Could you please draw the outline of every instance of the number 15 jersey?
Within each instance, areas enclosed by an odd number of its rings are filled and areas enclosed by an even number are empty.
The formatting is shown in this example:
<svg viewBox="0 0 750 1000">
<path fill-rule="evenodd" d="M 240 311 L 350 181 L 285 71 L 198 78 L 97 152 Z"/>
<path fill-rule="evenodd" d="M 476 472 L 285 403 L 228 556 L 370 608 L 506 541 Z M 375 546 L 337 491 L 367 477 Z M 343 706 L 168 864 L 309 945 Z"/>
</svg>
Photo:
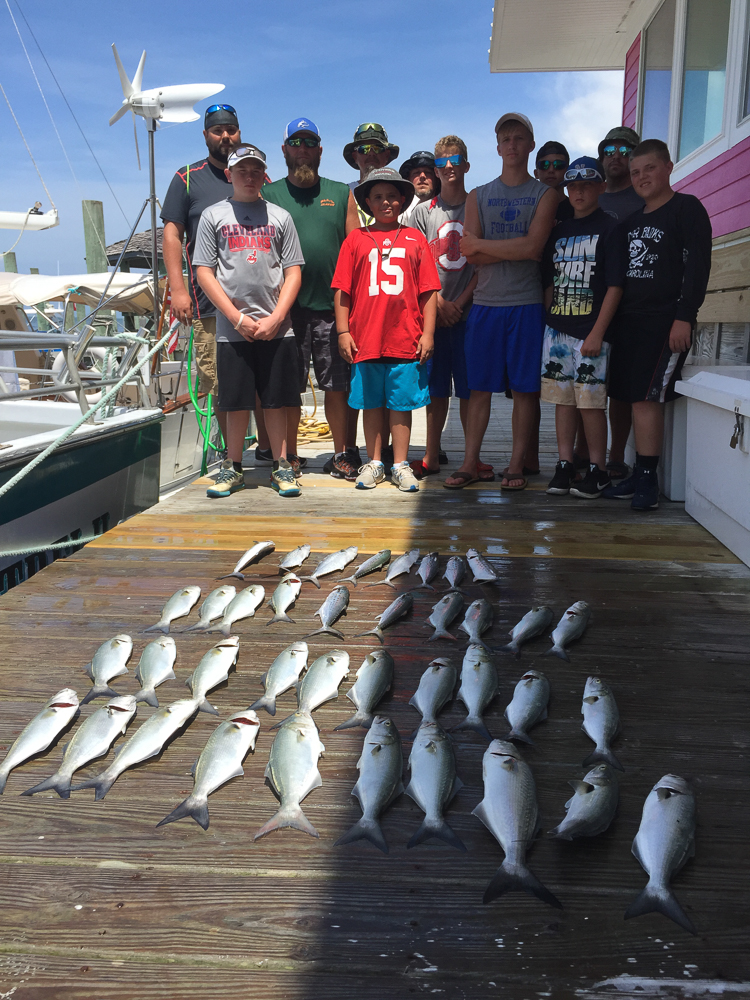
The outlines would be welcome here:
<svg viewBox="0 0 750 1000">
<path fill-rule="evenodd" d="M 348 294 L 351 300 L 349 320 L 351 334 L 357 348 L 355 363 L 384 358 L 412 361 L 416 359 L 416 349 L 423 330 L 423 318 L 419 305 L 419 294 L 430 291 L 440 291 L 441 285 L 431 251 L 424 236 L 418 230 L 408 227 L 384 231 L 369 228 L 353 230 L 342 244 L 331 286 Z"/>
</svg>

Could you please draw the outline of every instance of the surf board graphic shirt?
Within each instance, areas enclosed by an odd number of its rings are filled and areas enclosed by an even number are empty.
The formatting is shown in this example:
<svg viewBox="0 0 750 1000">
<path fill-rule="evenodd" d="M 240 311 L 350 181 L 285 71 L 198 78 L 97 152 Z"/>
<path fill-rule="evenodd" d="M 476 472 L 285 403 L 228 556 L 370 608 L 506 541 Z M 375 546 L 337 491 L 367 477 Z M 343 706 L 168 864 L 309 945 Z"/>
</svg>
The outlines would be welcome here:
<svg viewBox="0 0 750 1000">
<path fill-rule="evenodd" d="M 618 222 L 599 208 L 585 218 L 564 220 L 554 228 L 546 246 L 542 260 L 542 279 L 544 288 L 553 287 L 553 299 L 546 316 L 548 327 L 579 340 L 586 339 L 598 316 L 607 287 L 623 284 L 614 255 L 608 251 L 608 244 Z"/>
<path fill-rule="evenodd" d="M 419 203 L 412 212 L 410 225 L 420 231 L 426 238 L 436 265 L 442 288 L 441 293 L 445 300 L 454 301 L 462 294 L 473 277 L 474 269 L 460 252 L 460 240 L 463 235 L 465 212 L 465 203 L 455 206 L 450 205 L 439 196 L 427 202 Z"/>
<path fill-rule="evenodd" d="M 212 206 L 203 212 L 197 231 L 193 267 L 204 266 L 215 268 L 217 280 L 237 308 L 256 320 L 270 315 L 276 307 L 284 278 L 284 268 L 305 264 L 295 226 L 289 212 L 260 198 L 253 202 L 241 202 L 228 199 Z M 245 339 L 217 309 L 216 340 L 220 342 L 241 342 Z M 294 335 L 288 315 L 282 323 L 274 339 Z"/>
</svg>

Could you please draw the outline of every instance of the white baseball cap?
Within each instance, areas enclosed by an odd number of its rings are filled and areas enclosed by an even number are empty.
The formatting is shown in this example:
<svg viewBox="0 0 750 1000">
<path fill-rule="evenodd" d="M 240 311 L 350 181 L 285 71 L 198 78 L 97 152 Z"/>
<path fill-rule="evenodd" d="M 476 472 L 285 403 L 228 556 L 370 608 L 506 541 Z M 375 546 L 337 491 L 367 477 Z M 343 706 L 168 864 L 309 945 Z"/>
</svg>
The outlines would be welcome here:
<svg viewBox="0 0 750 1000">
<path fill-rule="evenodd" d="M 521 113 L 515 112 L 503 114 L 496 124 L 495 129 L 496 135 L 501 126 L 510 121 L 517 121 L 528 129 L 533 139 L 534 135 L 533 127 L 528 117 Z"/>
<path fill-rule="evenodd" d="M 227 163 L 228 168 L 232 168 L 240 162 L 246 159 L 252 159 L 261 163 L 265 168 L 266 164 L 266 157 L 264 152 L 253 145 L 247 144 L 242 144 L 229 155 Z"/>
</svg>

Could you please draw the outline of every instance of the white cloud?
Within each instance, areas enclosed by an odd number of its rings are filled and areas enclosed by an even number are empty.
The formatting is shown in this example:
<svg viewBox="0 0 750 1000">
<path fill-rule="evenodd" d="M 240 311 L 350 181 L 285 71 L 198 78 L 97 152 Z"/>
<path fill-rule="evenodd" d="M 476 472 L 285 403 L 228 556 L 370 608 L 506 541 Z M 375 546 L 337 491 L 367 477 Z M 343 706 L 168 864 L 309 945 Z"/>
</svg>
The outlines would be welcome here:
<svg viewBox="0 0 750 1000">
<path fill-rule="evenodd" d="M 623 76 L 622 72 L 605 72 L 587 73 L 575 73 L 555 74 L 554 92 L 556 97 L 554 104 L 535 126 L 538 146 L 548 139 L 554 138 L 564 143 L 573 157 L 580 155 L 596 155 L 598 143 L 610 129 L 622 122 Z"/>
</svg>

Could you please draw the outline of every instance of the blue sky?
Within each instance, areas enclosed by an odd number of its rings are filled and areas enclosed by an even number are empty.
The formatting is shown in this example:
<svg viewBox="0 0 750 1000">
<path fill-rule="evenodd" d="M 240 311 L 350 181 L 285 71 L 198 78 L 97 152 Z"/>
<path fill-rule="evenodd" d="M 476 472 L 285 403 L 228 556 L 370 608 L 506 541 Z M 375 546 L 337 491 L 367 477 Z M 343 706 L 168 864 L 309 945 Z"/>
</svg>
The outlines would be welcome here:
<svg viewBox="0 0 750 1000">
<path fill-rule="evenodd" d="M 239 112 L 244 138 L 266 150 L 273 180 L 285 173 L 280 148 L 285 122 L 300 115 L 312 117 L 321 130 L 324 148 L 322 174 L 347 182 L 355 177 L 340 153 L 360 121 L 381 121 L 404 156 L 432 145 L 439 136 L 455 132 L 467 141 L 472 167 L 468 181 L 483 184 L 499 172 L 492 126 L 502 112 L 519 109 L 533 120 L 538 144 L 552 137 L 565 141 L 571 153 L 594 153 L 597 140 L 621 118 L 622 73 L 490 74 L 487 53 L 491 28 L 491 0 L 378 0 L 319 0 L 310 4 L 295 0 L 223 4 L 178 0 L 130 0 L 124 7 L 104 0 L 79 0 L 63 5 L 57 0 L 0 0 L 0 29 L 4 41 L 0 79 L 61 215 L 58 229 L 24 234 L 16 250 L 19 272 L 36 265 L 44 273 L 85 271 L 81 198 L 103 200 L 107 243 L 126 237 L 129 227 L 110 193 L 19 14 L 19 4 L 81 124 L 128 219 L 133 221 L 148 191 L 145 124 L 138 122 L 143 171 L 138 173 L 129 115 L 110 128 L 108 120 L 121 104 L 122 94 L 110 45 L 114 41 L 131 78 L 143 49 L 148 50 L 143 88 L 179 83 L 219 82 L 227 87 L 216 99 L 233 104 Z M 5 103 L 0 98 L 0 209 L 24 211 L 37 200 L 50 207 Z M 163 128 L 156 137 L 157 191 L 163 197 L 174 169 L 205 154 L 201 121 Z M 13 27 L 6 2 L 14 14 L 76 175 L 71 173 Z M 0 229 L 0 252 L 10 248 L 18 233 Z"/>
</svg>

